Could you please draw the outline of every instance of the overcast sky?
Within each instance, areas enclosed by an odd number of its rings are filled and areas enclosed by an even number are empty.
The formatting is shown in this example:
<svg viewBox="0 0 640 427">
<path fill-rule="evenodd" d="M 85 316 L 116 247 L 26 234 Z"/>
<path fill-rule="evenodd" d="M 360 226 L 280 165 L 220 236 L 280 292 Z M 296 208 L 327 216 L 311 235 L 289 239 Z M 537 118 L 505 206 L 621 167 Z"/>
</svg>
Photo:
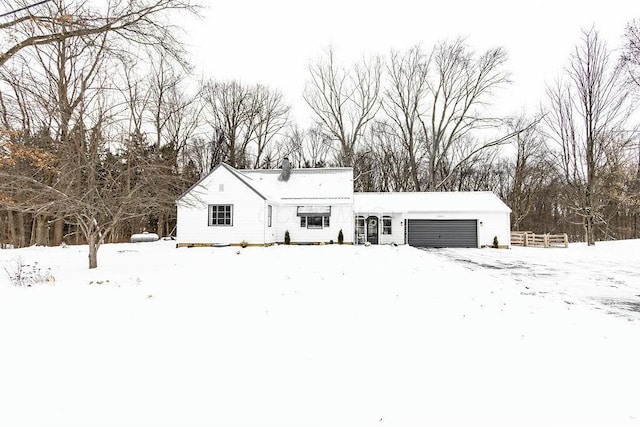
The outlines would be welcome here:
<svg viewBox="0 0 640 427">
<path fill-rule="evenodd" d="M 640 0 L 540 0 L 525 3 L 512 0 L 461 0 L 442 2 L 399 0 L 325 0 L 312 2 L 307 0 L 212 0 L 201 22 L 189 26 L 187 42 L 192 45 L 193 61 L 198 75 L 222 80 L 236 79 L 246 83 L 262 83 L 282 91 L 286 99 L 294 108 L 294 117 L 302 121 L 307 121 L 311 114 L 301 99 L 310 60 L 317 59 L 328 46 L 333 46 L 338 57 L 346 63 L 371 54 L 386 54 L 391 48 L 406 49 L 416 44 L 429 47 L 438 41 L 466 35 L 470 44 L 477 49 L 499 46 L 507 48 L 513 82 L 508 91 L 496 100 L 501 110 L 536 109 L 544 96 L 545 84 L 558 76 L 579 39 L 581 30 L 595 26 L 612 49 L 622 45 L 624 26 L 633 18 L 640 18 Z"/>
</svg>

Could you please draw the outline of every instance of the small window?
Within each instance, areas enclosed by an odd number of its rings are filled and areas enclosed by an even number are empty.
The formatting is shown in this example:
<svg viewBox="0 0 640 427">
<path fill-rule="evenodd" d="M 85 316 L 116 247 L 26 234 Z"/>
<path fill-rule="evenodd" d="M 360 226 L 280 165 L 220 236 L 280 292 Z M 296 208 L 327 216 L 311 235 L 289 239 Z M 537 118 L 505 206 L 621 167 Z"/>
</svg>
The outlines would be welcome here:
<svg viewBox="0 0 640 427">
<path fill-rule="evenodd" d="M 268 205 L 268 227 L 271 227 L 272 225 L 272 206 L 270 205 Z"/>
<path fill-rule="evenodd" d="M 365 218 L 362 216 L 356 216 L 355 221 L 355 231 L 356 237 L 355 241 L 359 244 L 361 244 L 365 242 Z"/>
<path fill-rule="evenodd" d="M 325 216 L 324 218 L 323 216 L 323 226 L 325 227 L 329 227 L 330 225 L 330 218 L 329 216 Z"/>
<path fill-rule="evenodd" d="M 302 228 L 306 228 L 307 226 L 307 217 L 305 216 L 301 216 L 300 219 L 300 227 Z"/>
<path fill-rule="evenodd" d="M 220 183 L 222 184 L 219 184 L 219 192 L 224 192 L 224 184 Z"/>
<path fill-rule="evenodd" d="M 233 222 L 232 218 L 233 216 L 233 205 L 209 205 L 209 220 L 208 222 L 209 226 L 232 226 Z"/>
<path fill-rule="evenodd" d="M 321 216 L 308 216 L 307 219 L 307 228 L 323 228 L 323 217 Z"/>
<path fill-rule="evenodd" d="M 392 233 L 392 218 L 389 216 L 385 216 L 383 217 L 383 221 L 382 234 L 385 235 L 391 235 Z"/>
</svg>

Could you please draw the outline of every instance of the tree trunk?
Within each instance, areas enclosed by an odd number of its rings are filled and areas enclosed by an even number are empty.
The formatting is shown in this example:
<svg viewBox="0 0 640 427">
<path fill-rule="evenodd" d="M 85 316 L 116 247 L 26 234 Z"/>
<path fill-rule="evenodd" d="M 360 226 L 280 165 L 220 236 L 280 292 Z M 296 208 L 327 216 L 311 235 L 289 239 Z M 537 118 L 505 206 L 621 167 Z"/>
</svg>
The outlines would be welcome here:
<svg viewBox="0 0 640 427">
<path fill-rule="evenodd" d="M 18 248 L 20 243 L 17 232 L 16 223 L 16 218 L 14 215 L 12 210 L 8 210 L 8 219 L 9 225 L 10 241 L 14 248 Z"/>
<path fill-rule="evenodd" d="M 36 243 L 36 237 L 37 231 L 36 233 L 37 228 L 36 221 L 37 221 L 36 217 L 32 216 L 31 219 L 31 225 L 29 233 L 29 246 L 34 246 Z"/>
<path fill-rule="evenodd" d="M 7 214 L 3 213 L 1 214 L 0 215 L 0 249 L 5 249 L 8 243 L 8 219 Z"/>
<path fill-rule="evenodd" d="M 98 247 L 96 237 L 97 236 L 91 235 L 88 236 L 89 254 L 89 269 L 97 268 L 97 255 Z"/>
<path fill-rule="evenodd" d="M 157 226 L 157 235 L 161 238 L 163 237 L 164 231 L 164 225 L 165 217 L 164 213 L 160 213 L 158 217 Z"/>
<path fill-rule="evenodd" d="M 52 246 L 58 246 L 62 244 L 64 235 L 64 219 L 62 218 L 56 218 L 54 222 L 54 226 L 53 237 Z"/>
<path fill-rule="evenodd" d="M 24 213 L 20 212 L 18 214 L 18 247 L 23 249 L 26 245 L 27 241 L 27 231 L 25 226 L 24 225 Z"/>
<path fill-rule="evenodd" d="M 47 246 L 48 228 L 48 218 L 46 214 L 40 214 L 35 217 L 35 244 L 38 246 Z"/>
<path fill-rule="evenodd" d="M 595 235 L 594 225 L 594 221 L 592 216 L 588 216 L 586 221 L 587 227 L 587 242 L 588 246 L 594 246 L 595 244 L 595 240 L 594 233 Z"/>
</svg>

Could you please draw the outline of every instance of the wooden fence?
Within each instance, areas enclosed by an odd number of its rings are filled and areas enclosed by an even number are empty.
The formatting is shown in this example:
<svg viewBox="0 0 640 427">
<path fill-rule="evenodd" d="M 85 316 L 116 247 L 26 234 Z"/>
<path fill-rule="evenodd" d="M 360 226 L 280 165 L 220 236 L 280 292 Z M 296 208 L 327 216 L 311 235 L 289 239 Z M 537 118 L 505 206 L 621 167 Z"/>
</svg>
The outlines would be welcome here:
<svg viewBox="0 0 640 427">
<path fill-rule="evenodd" d="M 561 247 L 568 248 L 568 237 L 566 233 L 560 234 L 536 234 L 530 231 L 525 231 L 519 232 L 511 231 L 511 246 L 536 247 L 550 248 L 553 247 Z"/>
</svg>

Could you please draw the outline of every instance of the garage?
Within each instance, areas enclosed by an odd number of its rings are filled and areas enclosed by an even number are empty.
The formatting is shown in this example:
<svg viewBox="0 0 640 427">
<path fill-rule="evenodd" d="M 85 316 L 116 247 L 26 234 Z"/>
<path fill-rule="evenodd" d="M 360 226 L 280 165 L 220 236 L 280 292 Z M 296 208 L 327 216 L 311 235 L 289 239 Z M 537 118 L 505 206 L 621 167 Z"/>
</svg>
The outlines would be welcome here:
<svg viewBox="0 0 640 427">
<path fill-rule="evenodd" d="M 491 246 L 497 241 L 499 246 L 508 246 L 510 242 L 510 209 L 494 192 L 424 192 L 354 193 L 354 215 L 356 235 L 353 240 L 358 244 L 407 244 L 414 247 L 455 248 L 478 248 Z"/>
<path fill-rule="evenodd" d="M 478 224 L 477 220 L 450 219 L 408 219 L 406 224 L 407 242 L 410 246 L 421 247 L 431 247 L 438 248 L 446 247 L 463 248 L 478 248 Z"/>
</svg>

